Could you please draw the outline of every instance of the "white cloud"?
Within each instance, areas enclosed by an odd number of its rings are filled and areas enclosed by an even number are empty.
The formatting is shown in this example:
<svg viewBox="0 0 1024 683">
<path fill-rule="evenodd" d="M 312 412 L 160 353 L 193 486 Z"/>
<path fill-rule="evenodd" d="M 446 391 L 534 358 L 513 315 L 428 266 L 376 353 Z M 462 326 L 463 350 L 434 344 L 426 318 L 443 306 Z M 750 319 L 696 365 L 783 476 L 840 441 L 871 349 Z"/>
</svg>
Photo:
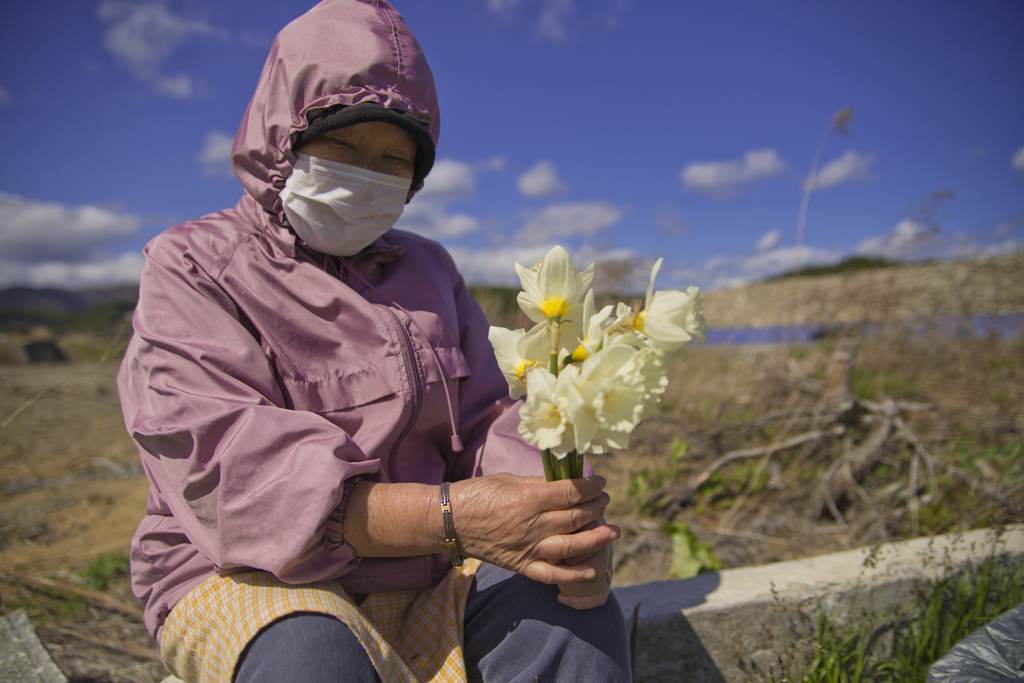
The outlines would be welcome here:
<svg viewBox="0 0 1024 683">
<path fill-rule="evenodd" d="M 13 103 L 14 99 L 10 91 L 1 84 L 0 85 L 0 108 L 9 106 Z"/>
<path fill-rule="evenodd" d="M 203 176 L 209 178 L 234 178 L 234 172 L 231 168 L 231 147 L 234 143 L 234 136 L 219 130 L 212 130 L 207 132 L 206 136 L 203 140 L 203 147 L 197 156 L 203 172 Z"/>
<path fill-rule="evenodd" d="M 871 168 L 875 160 L 873 154 L 861 154 L 851 149 L 845 151 L 841 156 L 826 163 L 818 172 L 815 178 L 814 189 L 823 189 L 846 183 L 861 182 L 872 179 Z"/>
<path fill-rule="evenodd" d="M 621 17 L 629 8 L 630 0 L 612 0 L 577 2 L 572 0 L 487 0 L 486 4 L 491 12 L 507 19 L 522 6 L 539 7 L 536 23 L 534 25 L 534 36 L 538 42 L 563 43 L 569 39 L 571 33 L 586 34 L 596 31 L 614 30 L 619 26 Z"/>
<path fill-rule="evenodd" d="M 424 187 L 416 194 L 416 199 L 433 199 L 450 201 L 467 197 L 472 194 L 475 188 L 475 182 L 474 169 L 469 163 L 457 161 L 449 158 L 443 158 L 436 161 L 430 172 L 424 180 Z"/>
<path fill-rule="evenodd" d="M 11 286 L 18 285 L 40 287 L 57 287 L 70 289 L 107 286 L 117 284 L 138 282 L 144 265 L 144 258 L 141 252 L 131 252 L 116 257 L 81 263 L 71 263 L 63 261 L 48 261 L 31 264 L 0 259 L 0 286 Z"/>
<path fill-rule="evenodd" d="M 463 213 L 449 213 L 443 202 L 422 199 L 418 194 L 405 208 L 402 215 L 396 224 L 397 228 L 410 231 L 434 239 L 454 238 L 466 236 L 479 230 L 480 225 L 478 219 Z"/>
<path fill-rule="evenodd" d="M 1015 253 L 1024 251 L 1024 240 L 1008 237 L 999 241 L 986 243 L 969 239 L 961 241 L 957 244 L 955 258 L 973 258 Z"/>
<path fill-rule="evenodd" d="M 476 175 L 481 172 L 501 170 L 505 163 L 503 157 L 493 157 L 477 163 L 469 163 L 447 158 L 439 159 L 425 179 L 424 186 L 406 207 L 396 226 L 437 240 L 462 237 L 477 232 L 480 228 L 480 221 L 469 214 L 448 211 L 448 204 L 472 197 L 476 187 Z"/>
<path fill-rule="evenodd" d="M 855 253 L 898 260 L 920 258 L 938 231 L 912 219 L 904 219 L 899 222 L 889 234 L 870 237 L 862 241 L 855 249 Z"/>
<path fill-rule="evenodd" d="M 1014 169 L 1018 171 L 1024 171 L 1024 146 L 1022 146 L 1014 155 L 1011 162 Z"/>
<path fill-rule="evenodd" d="M 126 282 L 137 282 L 143 265 L 142 253 L 131 253 L 113 257 L 109 255 L 109 244 L 136 235 L 144 220 L 137 215 L 94 205 L 70 206 L 58 203 L 33 200 L 0 191 L 0 286 L 16 285 L 74 287 L 98 286 Z"/>
<path fill-rule="evenodd" d="M 94 258 L 102 251 L 108 242 L 129 237 L 137 233 L 142 221 L 140 216 L 94 205 L 68 206 L 60 203 L 36 201 L 12 194 L 0 192 L 0 223 L 4 228 L 0 233 L 0 252 L 5 259 L 30 263 L 50 261 L 84 262 Z"/>
<path fill-rule="evenodd" d="M 504 245 L 491 248 L 476 248 L 456 246 L 448 247 L 449 252 L 464 277 L 473 284 L 501 285 L 519 288 L 520 283 L 514 267 L 515 262 L 528 267 L 544 256 L 557 242 L 527 246 Z M 583 269 L 591 263 L 595 264 L 595 287 L 603 290 L 628 291 L 642 292 L 649 279 L 651 262 L 629 249 L 596 250 L 586 249 L 572 253 L 572 257 L 578 269 Z M 627 283 L 624 289 L 621 283 Z"/>
<path fill-rule="evenodd" d="M 697 268 L 684 269 L 674 272 L 673 276 L 677 282 L 674 286 L 681 286 L 685 284 L 694 284 L 709 290 L 738 286 L 761 280 L 771 276 L 792 270 L 796 267 L 798 250 L 795 246 L 773 248 L 751 254 L 738 256 L 722 255 L 713 257 Z M 799 251 L 801 267 L 837 262 L 842 258 L 842 253 L 837 250 L 817 248 L 805 245 Z"/>
<path fill-rule="evenodd" d="M 230 161 L 234 137 L 227 133 L 217 130 L 211 130 L 205 136 L 203 147 L 197 156 L 202 168 L 203 177 L 226 177 L 231 178 L 235 177 Z"/>
<path fill-rule="evenodd" d="M 551 247 L 555 246 L 554 242 L 549 243 L 529 246 L 505 246 L 489 249 L 477 249 L 465 247 L 448 247 L 448 250 L 463 276 L 469 281 L 476 283 L 515 286 L 520 285 L 514 266 L 517 262 L 528 267 L 544 256 Z"/>
<path fill-rule="evenodd" d="M 499 14 L 516 8 L 521 4 L 521 0 L 487 0 L 487 3 L 492 12 L 499 13 Z"/>
<path fill-rule="evenodd" d="M 718 196 L 737 191 L 740 186 L 757 180 L 772 178 L 782 173 L 786 169 L 786 165 L 774 148 L 748 151 L 741 161 L 695 162 L 686 166 L 681 173 L 681 179 L 686 189 L 698 191 L 713 196 Z"/>
<path fill-rule="evenodd" d="M 755 247 L 757 252 L 762 252 L 774 249 L 779 243 L 781 239 L 781 233 L 778 229 L 774 229 L 767 232 L 758 239 Z"/>
<path fill-rule="evenodd" d="M 607 202 L 580 202 L 549 205 L 520 229 L 515 238 L 518 243 L 537 244 L 575 236 L 583 236 L 590 237 L 598 231 L 620 220 L 625 214 L 624 209 Z"/>
<path fill-rule="evenodd" d="M 569 189 L 560 179 L 553 164 L 546 160 L 540 160 L 520 176 L 517 182 L 517 186 L 521 194 L 530 198 L 547 198 L 566 193 Z"/>
<path fill-rule="evenodd" d="M 475 170 L 480 171 L 500 171 L 504 169 L 506 162 L 505 158 L 502 156 L 494 156 L 475 165 Z"/>
<path fill-rule="evenodd" d="M 564 42 L 567 37 L 567 32 L 563 22 L 575 11 L 573 0 L 545 0 L 536 29 L 536 34 L 539 40 L 548 40 L 555 43 Z"/>
<path fill-rule="evenodd" d="M 167 76 L 162 73 L 164 63 L 178 47 L 195 37 L 203 37 L 227 41 L 228 33 L 199 18 L 186 18 L 171 12 L 162 1 L 133 2 L 126 0 L 102 0 L 96 11 L 105 29 L 103 40 L 104 47 L 138 80 L 149 83 L 160 93 L 171 97 L 182 98 L 192 97 L 196 89 L 193 79 L 183 74 Z"/>
<path fill-rule="evenodd" d="M 666 264 L 659 275 L 658 288 L 697 286 L 709 290 L 740 286 L 793 270 L 796 266 L 798 253 L 801 267 L 835 263 L 853 254 L 884 257 L 896 260 L 934 259 L 939 260 L 970 258 L 1011 253 L 1024 251 L 1024 241 L 1018 233 L 1024 220 L 1001 224 L 995 230 L 983 235 L 944 235 L 920 223 L 908 219 L 899 222 L 890 232 L 866 239 L 852 251 L 804 245 L 799 251 L 796 246 L 775 246 L 749 254 L 738 255 L 724 254 L 713 256 L 700 265 Z M 758 241 L 764 241 L 771 231 Z"/>
<path fill-rule="evenodd" d="M 1020 229 L 1012 223 L 1003 223 L 987 234 L 943 234 L 938 229 L 910 219 L 903 219 L 888 233 L 870 237 L 862 241 L 855 249 L 855 253 L 897 260 L 911 260 L 932 259 L 943 260 L 986 256 L 1024 251 L 1024 241 L 1014 234 Z"/>
<path fill-rule="evenodd" d="M 189 99 L 194 95 L 196 88 L 194 80 L 190 77 L 183 74 L 179 74 L 172 77 L 158 77 L 153 81 L 153 85 L 157 92 L 170 97 L 180 99 Z"/>
</svg>

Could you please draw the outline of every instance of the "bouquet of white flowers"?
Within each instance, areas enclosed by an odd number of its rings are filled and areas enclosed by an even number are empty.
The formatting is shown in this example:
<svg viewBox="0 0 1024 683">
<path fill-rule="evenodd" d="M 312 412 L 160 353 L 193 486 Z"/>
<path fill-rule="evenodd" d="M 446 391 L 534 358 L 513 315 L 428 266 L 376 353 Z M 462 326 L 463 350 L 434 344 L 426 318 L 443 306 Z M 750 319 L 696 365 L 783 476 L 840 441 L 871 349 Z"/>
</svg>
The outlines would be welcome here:
<svg viewBox="0 0 1024 683">
<path fill-rule="evenodd" d="M 519 433 L 530 443 L 540 448 L 547 480 L 583 477 L 583 454 L 628 448 L 630 433 L 641 420 L 658 412 L 659 401 L 667 386 L 666 367 L 679 348 L 692 339 L 704 342 L 706 326 L 702 306 L 702 296 L 697 288 L 654 291 L 654 282 L 662 261 L 655 262 L 643 307 L 630 307 L 623 303 L 596 310 L 593 291 L 588 289 L 594 274 L 594 265 L 579 273 L 567 251 L 558 245 L 529 269 L 515 264 L 523 289 L 517 300 L 525 315 L 537 324 L 530 331 L 490 327 L 489 338 L 513 399 L 527 395 L 520 411 Z"/>
</svg>

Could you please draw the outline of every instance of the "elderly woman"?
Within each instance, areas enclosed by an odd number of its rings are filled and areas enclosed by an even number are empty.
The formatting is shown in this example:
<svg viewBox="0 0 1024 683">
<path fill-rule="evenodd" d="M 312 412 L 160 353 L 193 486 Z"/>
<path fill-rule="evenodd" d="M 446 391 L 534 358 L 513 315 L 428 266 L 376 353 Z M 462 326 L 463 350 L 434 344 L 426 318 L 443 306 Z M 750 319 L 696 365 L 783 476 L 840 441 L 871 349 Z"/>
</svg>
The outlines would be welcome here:
<svg viewBox="0 0 1024 683">
<path fill-rule="evenodd" d="M 236 207 L 170 228 L 148 244 L 132 338 L 118 380 L 127 429 L 135 440 L 151 485 L 146 514 L 131 545 L 132 584 L 167 667 L 186 680 L 289 681 L 458 680 L 629 681 L 628 645 L 622 615 L 610 592 L 611 543 L 620 531 L 602 520 L 608 498 L 601 477 L 544 483 L 539 454 L 517 436 L 518 404 L 511 401 L 487 339 L 488 324 L 444 248 L 429 240 L 390 228 L 432 167 L 440 125 L 433 77 L 419 46 L 397 12 L 381 0 L 326 0 L 285 28 L 275 41 L 234 143 L 232 164 L 246 191 Z"/>
</svg>

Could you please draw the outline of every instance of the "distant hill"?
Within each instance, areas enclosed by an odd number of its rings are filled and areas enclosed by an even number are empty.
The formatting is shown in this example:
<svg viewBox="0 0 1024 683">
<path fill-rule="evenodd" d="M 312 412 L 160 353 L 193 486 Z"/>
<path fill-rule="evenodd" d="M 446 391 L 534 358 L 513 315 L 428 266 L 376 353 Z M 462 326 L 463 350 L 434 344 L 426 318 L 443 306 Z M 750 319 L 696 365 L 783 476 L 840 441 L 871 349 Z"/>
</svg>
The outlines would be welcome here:
<svg viewBox="0 0 1024 683">
<path fill-rule="evenodd" d="M 108 288 L 79 290 L 73 291 L 49 288 L 14 287 L 0 290 L 0 308 L 9 311 L 19 311 L 30 310 L 69 313 L 84 313 L 100 305 L 138 301 L 138 285 L 123 285 Z"/>
<path fill-rule="evenodd" d="M 769 278 L 765 281 L 771 281 L 795 277 L 810 277 L 841 274 L 867 270 L 875 270 L 908 264 L 879 257 L 852 256 L 835 263 L 826 265 L 806 266 L 798 272 L 793 270 Z"/>
<path fill-rule="evenodd" d="M 703 301 L 708 328 L 756 327 L 794 324 L 838 324 L 903 320 L 1016 314 L 1024 312 L 1024 252 L 959 261 L 903 264 L 862 269 L 854 268 L 835 274 L 820 274 L 813 277 L 789 277 L 706 293 Z"/>
</svg>

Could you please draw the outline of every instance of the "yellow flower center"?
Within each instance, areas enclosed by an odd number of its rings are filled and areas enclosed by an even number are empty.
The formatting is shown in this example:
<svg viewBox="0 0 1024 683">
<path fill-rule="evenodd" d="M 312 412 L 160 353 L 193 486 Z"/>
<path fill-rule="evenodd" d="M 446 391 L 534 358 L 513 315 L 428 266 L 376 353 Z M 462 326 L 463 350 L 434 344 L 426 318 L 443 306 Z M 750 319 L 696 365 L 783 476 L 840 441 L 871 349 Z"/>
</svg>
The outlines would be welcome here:
<svg viewBox="0 0 1024 683">
<path fill-rule="evenodd" d="M 579 345 L 571 354 L 571 362 L 581 362 L 585 360 L 589 357 L 589 354 L 583 345 Z"/>
<path fill-rule="evenodd" d="M 537 362 L 523 360 L 515 368 L 517 377 L 520 383 L 525 385 L 526 373 L 531 369 L 538 366 Z"/>
<path fill-rule="evenodd" d="M 643 325 L 643 321 L 646 314 L 646 310 L 637 312 L 634 325 L 636 330 L 644 334 Z"/>
<path fill-rule="evenodd" d="M 556 317 L 561 318 L 569 311 L 569 305 L 565 300 L 560 297 L 552 297 L 544 300 L 541 305 L 541 309 L 547 318 L 551 319 Z"/>
</svg>

